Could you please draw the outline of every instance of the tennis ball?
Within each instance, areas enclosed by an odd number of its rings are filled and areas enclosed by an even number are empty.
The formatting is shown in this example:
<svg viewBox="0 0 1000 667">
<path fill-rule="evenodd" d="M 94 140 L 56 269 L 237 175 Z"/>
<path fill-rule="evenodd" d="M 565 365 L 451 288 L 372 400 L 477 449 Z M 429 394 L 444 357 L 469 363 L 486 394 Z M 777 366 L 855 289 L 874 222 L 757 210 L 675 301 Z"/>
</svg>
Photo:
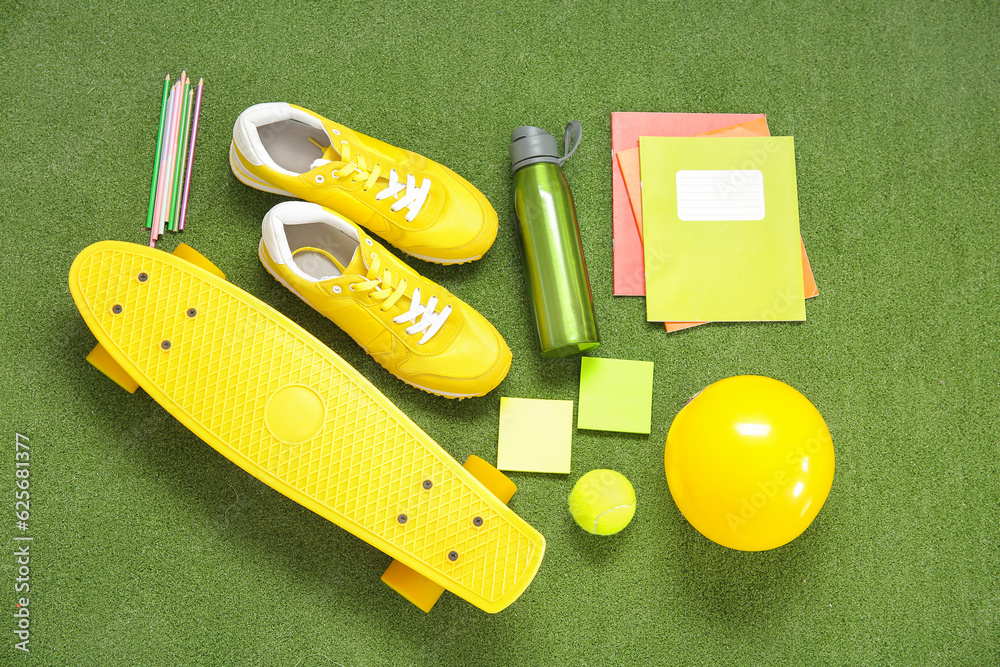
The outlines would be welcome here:
<svg viewBox="0 0 1000 667">
<path fill-rule="evenodd" d="M 636 507 L 636 499 L 634 490 L 629 480 L 616 471 L 605 469 L 597 469 L 587 473 L 578 480 L 569 496 L 569 510 L 578 525 L 587 532 L 598 535 L 609 535 L 617 533 L 627 526 L 633 518 Z"/>
</svg>

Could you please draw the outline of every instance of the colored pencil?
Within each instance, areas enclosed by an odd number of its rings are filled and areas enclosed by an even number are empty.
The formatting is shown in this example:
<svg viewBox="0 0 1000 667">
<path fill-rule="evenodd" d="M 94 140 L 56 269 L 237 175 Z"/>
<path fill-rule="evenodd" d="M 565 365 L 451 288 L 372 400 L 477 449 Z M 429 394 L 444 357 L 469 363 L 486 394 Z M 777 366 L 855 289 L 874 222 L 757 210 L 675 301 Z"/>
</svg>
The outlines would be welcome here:
<svg viewBox="0 0 1000 667">
<path fill-rule="evenodd" d="M 191 176 L 197 136 L 203 89 L 203 78 L 200 78 L 193 112 L 193 124 L 189 141 L 190 147 L 187 160 L 187 167 L 183 192 L 179 225 L 180 230 L 184 230 Z"/>
<path fill-rule="evenodd" d="M 185 115 L 183 125 L 183 142 L 180 155 L 180 168 L 178 174 L 178 181 L 175 195 L 176 199 L 176 211 L 174 231 L 180 231 L 180 216 L 182 204 L 182 199 L 185 174 L 187 169 L 187 159 L 193 108 L 194 102 L 195 90 L 192 84 L 188 92 L 188 96 L 185 111 Z"/>
<path fill-rule="evenodd" d="M 178 130 L 174 178 L 171 191 L 170 226 L 170 231 L 178 231 L 178 222 L 180 207 L 181 189 L 185 158 L 186 154 L 187 130 L 190 115 L 192 95 L 193 92 L 190 87 L 190 80 L 186 79 L 181 99 L 183 104 L 178 124 Z"/>
<path fill-rule="evenodd" d="M 151 188 L 149 208 L 147 212 L 147 227 L 150 231 L 149 247 L 155 247 L 156 240 L 167 231 L 180 231 L 184 229 L 189 197 L 193 161 L 198 131 L 204 84 L 203 77 L 198 81 L 197 92 L 185 69 L 171 86 L 170 74 L 165 77 Z"/>
<path fill-rule="evenodd" d="M 146 227 L 151 229 L 154 209 L 155 197 L 159 168 L 160 154 L 162 147 L 162 141 L 167 100 L 169 88 L 170 77 L 168 73 L 165 78 L 162 91 L 161 110 L 157 138 L 157 144 L 154 159 L 154 167 L 151 182 L 149 203 Z"/>
</svg>

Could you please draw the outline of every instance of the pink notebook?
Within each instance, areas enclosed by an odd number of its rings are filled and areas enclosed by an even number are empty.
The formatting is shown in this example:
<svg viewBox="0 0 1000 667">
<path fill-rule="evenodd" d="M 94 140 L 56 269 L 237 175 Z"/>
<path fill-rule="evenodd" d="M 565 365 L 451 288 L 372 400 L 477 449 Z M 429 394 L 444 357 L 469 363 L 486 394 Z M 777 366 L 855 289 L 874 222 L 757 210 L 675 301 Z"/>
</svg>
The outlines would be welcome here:
<svg viewBox="0 0 1000 667">
<path fill-rule="evenodd" d="M 645 296 L 644 264 L 642 244 L 616 154 L 623 150 L 638 148 L 640 136 L 689 136 L 765 117 L 764 114 L 721 114 L 634 112 L 614 112 L 611 116 L 613 225 L 613 291 L 616 296 Z"/>
</svg>

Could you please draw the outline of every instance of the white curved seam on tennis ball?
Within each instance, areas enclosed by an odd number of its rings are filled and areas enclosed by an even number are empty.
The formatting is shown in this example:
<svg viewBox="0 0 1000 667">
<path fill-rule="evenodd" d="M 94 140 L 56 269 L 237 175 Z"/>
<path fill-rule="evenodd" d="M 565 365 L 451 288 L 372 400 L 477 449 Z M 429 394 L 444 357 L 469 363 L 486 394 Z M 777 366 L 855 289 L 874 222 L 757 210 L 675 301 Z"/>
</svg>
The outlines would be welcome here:
<svg viewBox="0 0 1000 667">
<path fill-rule="evenodd" d="M 630 504 L 622 505 L 610 508 L 596 517 L 594 523 L 594 532 L 597 533 L 597 525 L 601 518 L 605 515 L 616 510 L 625 508 L 634 507 L 634 503 Z"/>
</svg>

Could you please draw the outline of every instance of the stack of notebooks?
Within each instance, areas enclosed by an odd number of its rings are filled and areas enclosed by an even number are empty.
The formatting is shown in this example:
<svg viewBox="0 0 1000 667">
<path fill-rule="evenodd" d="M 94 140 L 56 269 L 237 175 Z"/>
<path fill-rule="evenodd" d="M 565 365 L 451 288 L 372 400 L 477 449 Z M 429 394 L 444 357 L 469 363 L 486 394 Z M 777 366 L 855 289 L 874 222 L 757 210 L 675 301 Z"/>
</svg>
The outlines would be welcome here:
<svg viewBox="0 0 1000 667">
<path fill-rule="evenodd" d="M 614 295 L 646 295 L 647 321 L 664 322 L 667 332 L 716 321 L 800 321 L 805 319 L 805 299 L 819 294 L 800 234 L 793 138 L 771 136 L 763 114 L 618 113 L 612 113 L 614 274 Z"/>
</svg>

